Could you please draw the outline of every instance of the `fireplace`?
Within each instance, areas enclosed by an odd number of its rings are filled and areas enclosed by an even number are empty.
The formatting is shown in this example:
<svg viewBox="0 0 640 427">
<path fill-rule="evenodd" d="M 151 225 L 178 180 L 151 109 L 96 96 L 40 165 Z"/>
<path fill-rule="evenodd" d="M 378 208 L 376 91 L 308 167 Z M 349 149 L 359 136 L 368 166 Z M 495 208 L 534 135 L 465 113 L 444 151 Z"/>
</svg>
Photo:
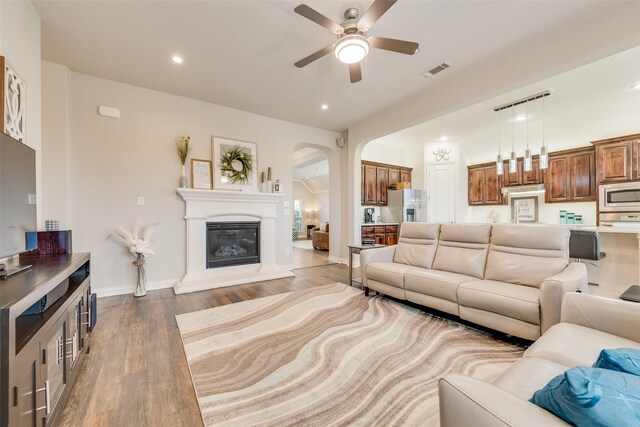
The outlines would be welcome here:
<svg viewBox="0 0 640 427">
<path fill-rule="evenodd" d="M 260 222 L 207 222 L 206 229 L 207 257 L 207 269 L 215 268 L 260 263 Z"/>
</svg>

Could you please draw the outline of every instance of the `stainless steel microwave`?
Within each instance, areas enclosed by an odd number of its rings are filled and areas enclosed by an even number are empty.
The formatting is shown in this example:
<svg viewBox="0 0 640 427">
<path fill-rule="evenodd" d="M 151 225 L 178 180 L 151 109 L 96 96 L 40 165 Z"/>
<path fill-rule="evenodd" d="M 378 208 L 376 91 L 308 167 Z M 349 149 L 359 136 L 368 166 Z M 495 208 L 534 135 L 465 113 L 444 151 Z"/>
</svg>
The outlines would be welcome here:
<svg viewBox="0 0 640 427">
<path fill-rule="evenodd" d="M 600 185 L 599 190 L 599 208 L 600 212 L 619 212 L 640 211 L 640 182 L 628 182 L 612 184 Z"/>
</svg>

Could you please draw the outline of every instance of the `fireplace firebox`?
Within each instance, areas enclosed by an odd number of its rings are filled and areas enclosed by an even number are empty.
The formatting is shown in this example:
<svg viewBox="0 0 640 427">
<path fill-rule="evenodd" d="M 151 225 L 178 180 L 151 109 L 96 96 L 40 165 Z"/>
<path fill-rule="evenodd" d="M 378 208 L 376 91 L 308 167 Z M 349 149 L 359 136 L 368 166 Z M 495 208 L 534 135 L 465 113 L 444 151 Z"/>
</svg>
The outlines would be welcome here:
<svg viewBox="0 0 640 427">
<path fill-rule="evenodd" d="M 260 263 L 260 222 L 208 222 L 206 231 L 207 235 L 207 268 L 216 268 L 230 266 L 249 264 Z"/>
</svg>

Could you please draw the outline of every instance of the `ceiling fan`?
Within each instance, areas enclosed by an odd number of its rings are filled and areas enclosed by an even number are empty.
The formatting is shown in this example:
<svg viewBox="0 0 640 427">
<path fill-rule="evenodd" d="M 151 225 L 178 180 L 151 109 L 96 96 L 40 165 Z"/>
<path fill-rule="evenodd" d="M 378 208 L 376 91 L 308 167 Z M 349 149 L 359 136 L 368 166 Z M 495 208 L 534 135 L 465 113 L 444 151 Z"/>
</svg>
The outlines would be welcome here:
<svg viewBox="0 0 640 427">
<path fill-rule="evenodd" d="M 404 54 L 412 55 L 418 52 L 419 43 L 381 37 L 367 36 L 367 32 L 377 20 L 393 6 L 397 0 L 375 0 L 369 8 L 359 20 L 360 13 L 357 8 L 348 8 L 344 14 L 345 20 L 342 24 L 338 24 L 303 3 L 293 10 L 300 15 L 335 33 L 337 37 L 336 43 L 326 47 L 302 59 L 294 64 L 297 68 L 301 68 L 332 52 L 342 62 L 348 64 L 351 84 L 362 80 L 362 75 L 360 61 L 366 57 L 371 47 L 387 50 Z"/>
</svg>

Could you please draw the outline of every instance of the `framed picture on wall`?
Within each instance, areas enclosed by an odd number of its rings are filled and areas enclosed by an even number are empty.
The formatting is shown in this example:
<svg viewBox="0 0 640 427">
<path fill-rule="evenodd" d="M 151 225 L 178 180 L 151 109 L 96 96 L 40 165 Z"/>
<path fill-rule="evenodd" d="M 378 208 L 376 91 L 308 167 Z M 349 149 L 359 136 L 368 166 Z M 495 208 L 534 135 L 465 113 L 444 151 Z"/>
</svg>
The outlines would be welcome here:
<svg viewBox="0 0 640 427">
<path fill-rule="evenodd" d="M 538 196 L 529 197 L 514 197 L 510 198 L 511 210 L 511 218 L 513 222 L 520 223 L 538 223 Z"/>
<path fill-rule="evenodd" d="M 258 191 L 257 186 L 257 145 L 253 143 L 212 136 L 212 142 L 213 164 L 214 188 L 221 189 L 229 189 L 243 191 Z"/>
<path fill-rule="evenodd" d="M 191 159 L 191 179 L 192 185 L 194 189 L 212 189 L 213 182 L 212 177 L 212 163 L 210 160 L 196 159 Z"/>
</svg>

